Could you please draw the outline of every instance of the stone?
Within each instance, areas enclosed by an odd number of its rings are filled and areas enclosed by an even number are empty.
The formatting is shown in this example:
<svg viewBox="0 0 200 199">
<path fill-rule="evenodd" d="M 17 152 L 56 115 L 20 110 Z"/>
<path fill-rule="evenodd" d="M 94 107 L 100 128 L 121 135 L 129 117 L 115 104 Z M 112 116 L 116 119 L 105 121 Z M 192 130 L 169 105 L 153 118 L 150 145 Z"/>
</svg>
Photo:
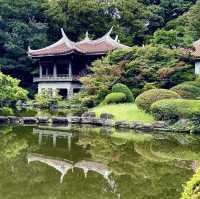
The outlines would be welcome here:
<svg viewBox="0 0 200 199">
<path fill-rule="evenodd" d="M 53 124 L 68 124 L 68 118 L 64 117 L 52 117 L 52 119 L 51 119 Z"/>
<path fill-rule="evenodd" d="M 96 117 L 96 113 L 94 112 L 87 112 L 83 113 L 81 117 L 84 118 L 95 118 Z"/>
<path fill-rule="evenodd" d="M 153 123 L 152 122 L 152 126 L 155 128 L 164 128 L 168 125 L 163 121 L 157 121 Z"/>
<path fill-rule="evenodd" d="M 9 121 L 8 117 L 4 116 L 0 116 L 0 124 L 5 124 L 9 123 Z"/>
<path fill-rule="evenodd" d="M 69 118 L 68 119 L 69 123 L 80 124 L 81 122 L 81 117 L 78 117 L 74 116 Z"/>
<path fill-rule="evenodd" d="M 93 119 L 95 118 L 86 117 L 82 117 L 81 119 L 81 123 L 84 124 L 93 124 Z"/>
<path fill-rule="evenodd" d="M 130 128 L 133 129 L 140 129 L 143 125 L 143 123 L 138 121 L 134 121 L 130 123 Z"/>
<path fill-rule="evenodd" d="M 103 120 L 103 126 L 115 127 L 113 126 L 115 126 L 115 121 L 110 119 L 106 119 L 108 120 Z"/>
<path fill-rule="evenodd" d="M 15 116 L 9 116 L 8 118 L 10 123 L 12 124 L 16 124 L 20 123 L 20 118 L 19 118 Z"/>
<path fill-rule="evenodd" d="M 116 121 L 115 123 L 115 127 L 122 128 L 130 128 L 130 123 L 126 121 Z"/>
<path fill-rule="evenodd" d="M 101 115 L 100 113 L 100 118 L 103 119 L 108 120 L 109 119 L 113 119 L 114 117 L 114 115 L 107 113 L 102 113 Z"/>
<path fill-rule="evenodd" d="M 37 118 L 38 120 L 39 125 L 40 124 L 44 124 L 49 123 L 49 118 L 47 117 L 39 117 Z"/>
<path fill-rule="evenodd" d="M 33 117 L 23 117 L 22 119 L 21 117 L 21 122 L 25 124 L 37 124 L 38 122 L 37 118 Z"/>
<path fill-rule="evenodd" d="M 102 119 L 97 118 L 93 118 L 91 124 L 102 126 L 104 122 Z"/>
</svg>

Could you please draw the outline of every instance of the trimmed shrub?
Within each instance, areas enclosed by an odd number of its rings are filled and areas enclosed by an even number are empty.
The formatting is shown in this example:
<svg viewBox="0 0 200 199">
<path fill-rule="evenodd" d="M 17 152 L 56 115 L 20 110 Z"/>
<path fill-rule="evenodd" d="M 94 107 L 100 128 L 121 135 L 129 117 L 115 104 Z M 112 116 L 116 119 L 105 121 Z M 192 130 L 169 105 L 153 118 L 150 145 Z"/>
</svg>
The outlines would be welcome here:
<svg viewBox="0 0 200 199">
<path fill-rule="evenodd" d="M 8 107 L 2 107 L 4 108 L 0 108 L 0 116 L 10 116 L 14 115 L 14 113 L 12 109 Z"/>
<path fill-rule="evenodd" d="M 184 193 L 183 191 L 181 199 L 198 199 L 200 196 L 200 169 L 198 169 L 196 173 L 197 174 L 194 174 L 192 178 L 190 178 L 192 179 L 188 181 L 184 187 Z"/>
<path fill-rule="evenodd" d="M 153 103 L 160 100 L 165 99 L 176 99 L 181 97 L 176 93 L 176 92 L 165 89 L 152 89 L 147 91 L 146 91 L 140 95 L 136 98 L 135 102 L 138 107 L 138 108 L 142 109 L 146 111 L 150 111 L 150 108 Z"/>
<path fill-rule="evenodd" d="M 126 97 L 126 100 L 124 101 L 129 102 L 133 102 L 134 100 L 133 95 L 131 91 L 126 85 L 119 83 L 115 84 L 112 88 L 112 92 L 115 93 L 124 93 Z"/>
<path fill-rule="evenodd" d="M 107 104 L 116 103 L 122 103 L 126 101 L 126 95 L 123 93 L 117 92 L 119 93 L 115 92 L 117 93 L 112 93 L 107 95 L 102 103 L 103 105 Z"/>
<path fill-rule="evenodd" d="M 178 85 L 170 89 L 173 91 L 174 91 L 179 94 L 182 98 L 189 99 L 196 99 L 200 98 L 200 82 L 196 81 L 192 81 L 190 82 L 186 82 Z"/>
<path fill-rule="evenodd" d="M 152 104 L 151 109 L 153 115 L 156 119 L 161 120 L 174 120 L 183 119 L 181 118 L 189 119 L 200 118 L 200 100 L 194 100 L 176 99 L 168 99 L 166 100 L 161 100 Z"/>
</svg>

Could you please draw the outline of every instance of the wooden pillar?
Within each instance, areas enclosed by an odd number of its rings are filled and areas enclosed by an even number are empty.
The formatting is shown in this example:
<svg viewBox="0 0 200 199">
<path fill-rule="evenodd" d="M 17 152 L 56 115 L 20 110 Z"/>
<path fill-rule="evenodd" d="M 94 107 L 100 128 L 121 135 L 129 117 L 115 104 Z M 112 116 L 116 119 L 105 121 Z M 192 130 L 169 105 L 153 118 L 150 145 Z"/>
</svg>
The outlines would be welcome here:
<svg viewBox="0 0 200 199">
<path fill-rule="evenodd" d="M 68 69 L 69 75 L 70 80 L 72 77 L 72 64 L 70 59 L 69 63 L 68 68 L 69 66 L 69 71 Z"/>
<path fill-rule="evenodd" d="M 53 76 L 56 77 L 57 77 L 57 66 L 54 62 L 53 71 Z"/>
<path fill-rule="evenodd" d="M 46 75 L 47 77 L 49 73 L 48 66 L 46 66 Z"/>
<path fill-rule="evenodd" d="M 39 67 L 39 77 L 42 78 L 42 66 L 40 62 Z"/>
</svg>

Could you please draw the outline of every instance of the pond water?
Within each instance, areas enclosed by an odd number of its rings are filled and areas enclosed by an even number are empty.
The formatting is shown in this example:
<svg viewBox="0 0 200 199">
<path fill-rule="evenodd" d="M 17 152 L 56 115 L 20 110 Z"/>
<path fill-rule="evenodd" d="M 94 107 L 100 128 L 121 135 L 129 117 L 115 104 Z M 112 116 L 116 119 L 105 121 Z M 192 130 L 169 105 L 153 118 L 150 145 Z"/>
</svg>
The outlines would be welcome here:
<svg viewBox="0 0 200 199">
<path fill-rule="evenodd" d="M 182 184 L 186 183 L 194 174 L 196 169 L 200 166 L 200 138 L 196 136 L 180 134 L 148 134 L 130 131 L 125 132 L 124 130 L 117 132 L 113 129 L 97 128 L 82 126 L 56 127 L 34 126 L 0 126 L 0 198 L 11 199 L 115 199 L 179 199 L 183 189 Z"/>
</svg>

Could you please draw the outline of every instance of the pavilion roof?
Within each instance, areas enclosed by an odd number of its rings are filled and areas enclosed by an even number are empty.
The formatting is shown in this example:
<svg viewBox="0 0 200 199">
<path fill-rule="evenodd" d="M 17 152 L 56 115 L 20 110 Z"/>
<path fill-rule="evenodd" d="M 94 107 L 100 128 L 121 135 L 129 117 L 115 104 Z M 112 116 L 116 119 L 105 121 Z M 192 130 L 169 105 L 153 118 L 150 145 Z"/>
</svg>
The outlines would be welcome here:
<svg viewBox="0 0 200 199">
<path fill-rule="evenodd" d="M 194 51 L 192 53 L 193 56 L 197 58 L 200 58 L 200 39 L 198 40 L 197 41 L 193 43 L 194 49 Z"/>
<path fill-rule="evenodd" d="M 128 46 L 124 45 L 119 42 L 118 38 L 117 36 L 115 40 L 111 38 L 110 33 L 111 35 L 112 29 L 111 27 L 110 31 L 100 38 L 95 40 L 92 40 L 88 37 L 88 33 L 86 33 L 86 37 L 82 41 L 76 42 L 71 41 L 66 35 L 63 29 L 61 29 L 62 34 L 62 38 L 60 40 L 53 44 L 47 47 L 40 49 L 36 50 L 28 49 L 28 54 L 29 56 L 37 58 L 42 57 L 53 56 L 66 55 L 74 53 L 86 55 L 101 55 L 106 54 L 110 51 L 117 50 L 115 49 L 129 48 Z"/>
</svg>

